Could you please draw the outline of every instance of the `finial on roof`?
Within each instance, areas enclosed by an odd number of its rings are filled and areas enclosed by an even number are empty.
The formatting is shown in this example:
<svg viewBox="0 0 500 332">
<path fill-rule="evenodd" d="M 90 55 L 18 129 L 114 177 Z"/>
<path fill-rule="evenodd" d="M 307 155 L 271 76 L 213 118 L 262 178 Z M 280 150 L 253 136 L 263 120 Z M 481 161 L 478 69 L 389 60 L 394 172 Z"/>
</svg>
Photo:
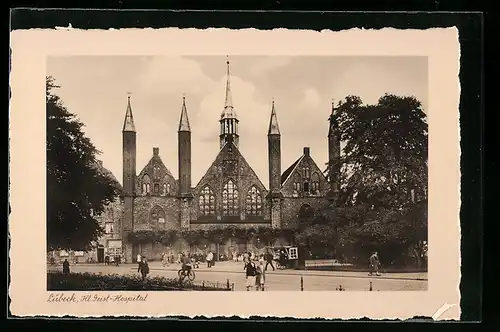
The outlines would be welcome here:
<svg viewBox="0 0 500 332">
<path fill-rule="evenodd" d="M 186 104 L 185 101 L 185 94 L 183 94 L 183 101 L 182 106 L 180 119 L 179 123 L 179 127 L 178 131 L 181 132 L 190 132 L 190 125 L 188 117 Z"/>
<path fill-rule="evenodd" d="M 274 98 L 273 96 L 272 105 L 272 109 L 271 114 L 269 127 L 268 131 L 268 135 L 280 135 L 280 132 L 277 117 L 275 109 L 275 105 Z"/>
<path fill-rule="evenodd" d="M 227 73 L 226 90 L 225 107 L 233 107 L 232 100 L 232 95 L 230 83 L 230 64 L 228 56 L 226 56 L 227 62 L 226 60 L 227 66 Z"/>
<path fill-rule="evenodd" d="M 127 92 L 128 97 L 127 98 L 127 107 L 126 112 L 123 129 L 123 132 L 135 132 L 135 126 L 132 111 L 130 99 L 130 92 Z"/>
<path fill-rule="evenodd" d="M 225 102 L 224 108 L 221 115 L 221 120 L 230 118 L 231 119 L 237 119 L 237 116 L 233 106 L 232 95 L 230 80 L 231 76 L 230 71 L 230 64 L 228 56 L 226 56 L 227 70 Z"/>
</svg>

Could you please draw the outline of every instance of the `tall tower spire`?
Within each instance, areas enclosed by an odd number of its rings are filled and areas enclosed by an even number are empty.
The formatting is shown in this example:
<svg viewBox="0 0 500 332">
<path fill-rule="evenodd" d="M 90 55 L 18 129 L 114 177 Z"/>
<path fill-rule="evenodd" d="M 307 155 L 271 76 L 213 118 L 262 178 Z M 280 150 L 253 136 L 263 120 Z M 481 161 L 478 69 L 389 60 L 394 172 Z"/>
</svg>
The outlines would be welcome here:
<svg viewBox="0 0 500 332">
<path fill-rule="evenodd" d="M 179 124 L 178 137 L 178 155 L 179 187 L 180 213 L 180 219 L 181 227 L 188 230 L 190 226 L 190 205 L 193 198 L 191 191 L 191 132 L 188 117 L 185 96 L 183 96 L 183 99 Z"/>
<path fill-rule="evenodd" d="M 239 140 L 238 127 L 239 121 L 233 105 L 231 88 L 230 83 L 230 65 L 228 57 L 226 61 L 227 67 L 227 72 L 226 91 L 224 108 L 221 114 L 221 117 L 219 121 L 220 125 L 220 149 L 224 146 L 228 140 L 230 136 L 234 145 L 238 146 Z"/>
<path fill-rule="evenodd" d="M 181 131 L 190 132 L 190 125 L 187 112 L 185 96 L 183 96 L 183 102 L 181 111 L 181 115 L 179 123 L 179 127 L 178 131 L 181 132 Z"/>
<path fill-rule="evenodd" d="M 130 100 L 130 96 L 128 96 L 128 99 L 126 113 L 123 128 L 123 132 L 134 132 L 136 131 L 133 117 Z"/>
<path fill-rule="evenodd" d="M 271 222 L 273 228 L 279 228 L 281 225 L 281 207 L 282 203 L 281 184 L 281 145 L 280 141 L 281 137 L 278 124 L 274 101 L 273 99 L 268 134 L 268 155 L 269 177 L 269 193 L 267 197 L 271 208 Z"/>
<path fill-rule="evenodd" d="M 134 207 L 135 191 L 136 169 L 136 133 L 129 96 L 128 99 L 126 112 L 122 134 L 123 144 L 123 195 L 124 203 L 123 218 L 120 227 L 120 231 L 124 247 L 123 252 L 127 260 L 128 261 L 132 261 L 133 253 L 133 248 L 132 244 L 128 242 L 128 234 L 133 231 L 134 223 Z"/>
</svg>

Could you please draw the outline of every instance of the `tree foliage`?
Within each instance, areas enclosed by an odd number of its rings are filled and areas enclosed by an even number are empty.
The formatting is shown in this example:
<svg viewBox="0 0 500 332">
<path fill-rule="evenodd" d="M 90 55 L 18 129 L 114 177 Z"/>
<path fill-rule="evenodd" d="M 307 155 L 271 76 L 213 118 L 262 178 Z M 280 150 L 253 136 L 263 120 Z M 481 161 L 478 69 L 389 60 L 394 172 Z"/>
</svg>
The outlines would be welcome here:
<svg viewBox="0 0 500 332">
<path fill-rule="evenodd" d="M 61 100 L 53 91 L 58 87 L 55 83 L 53 78 L 48 77 L 46 81 L 47 149 L 47 250 L 65 249 L 82 250 L 88 249 L 92 241 L 96 241 L 103 232 L 102 228 L 94 217 L 103 213 L 105 207 L 114 200 L 120 191 L 120 187 L 115 178 L 111 176 L 101 168 L 96 158 L 99 153 L 91 141 L 82 131 L 83 125 L 76 116 L 68 111 Z"/>
<path fill-rule="evenodd" d="M 365 105 L 358 96 L 348 96 L 338 104 L 336 110 L 329 118 L 330 124 L 336 129 L 343 146 L 343 151 L 339 165 L 328 165 L 327 173 L 331 173 L 341 166 L 341 189 L 336 204 L 327 207 L 317 215 L 312 225 L 303 225 L 301 232 L 302 244 L 311 249 L 316 248 L 316 252 L 335 251 L 340 258 L 350 261 L 366 262 L 371 252 L 378 251 L 382 260 L 390 264 L 407 264 L 410 258 L 420 265 L 427 249 L 427 177 L 428 127 L 421 103 L 413 97 L 403 97 L 392 95 L 383 95 L 375 105 Z"/>
</svg>

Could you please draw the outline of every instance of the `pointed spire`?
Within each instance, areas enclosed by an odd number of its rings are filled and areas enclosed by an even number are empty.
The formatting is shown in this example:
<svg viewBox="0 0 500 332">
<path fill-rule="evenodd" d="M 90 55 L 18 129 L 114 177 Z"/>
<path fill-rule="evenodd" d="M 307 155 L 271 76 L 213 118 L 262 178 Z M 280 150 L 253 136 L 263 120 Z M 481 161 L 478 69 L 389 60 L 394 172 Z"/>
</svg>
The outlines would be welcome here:
<svg viewBox="0 0 500 332">
<path fill-rule="evenodd" d="M 185 96 L 183 96 L 183 102 L 182 106 L 181 115 L 179 123 L 179 127 L 178 131 L 180 132 L 182 131 L 186 132 L 190 132 L 190 125 L 188 117 L 186 104 L 185 101 Z"/>
<path fill-rule="evenodd" d="M 132 112 L 130 100 L 130 96 L 128 96 L 128 101 L 125 119 L 124 121 L 123 132 L 135 132 L 135 126 Z"/>
<path fill-rule="evenodd" d="M 273 97 L 272 106 L 272 110 L 271 114 L 269 127 L 268 131 L 268 135 L 280 135 L 280 132 L 277 117 L 275 109 L 275 104 L 274 99 Z"/>
<path fill-rule="evenodd" d="M 225 58 L 227 59 L 226 64 L 227 62 L 227 77 L 226 88 L 225 105 L 226 109 L 228 107 L 233 107 L 232 100 L 232 96 L 230 84 L 230 64 L 228 56 Z"/>
<path fill-rule="evenodd" d="M 221 119 L 236 119 L 237 117 L 235 110 L 233 105 L 231 88 L 230 81 L 231 74 L 230 73 L 230 63 L 227 55 L 227 75 L 226 88 L 225 103 L 224 108 L 221 114 Z"/>
</svg>

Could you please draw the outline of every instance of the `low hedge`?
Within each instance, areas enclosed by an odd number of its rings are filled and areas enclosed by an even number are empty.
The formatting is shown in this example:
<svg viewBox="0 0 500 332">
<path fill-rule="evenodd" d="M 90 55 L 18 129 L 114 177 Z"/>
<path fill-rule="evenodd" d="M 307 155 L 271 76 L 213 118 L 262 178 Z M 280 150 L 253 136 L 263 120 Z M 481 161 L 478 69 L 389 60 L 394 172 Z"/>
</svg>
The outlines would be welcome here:
<svg viewBox="0 0 500 332">
<path fill-rule="evenodd" d="M 146 291 L 231 291 L 233 287 L 229 287 L 224 283 L 215 285 L 207 283 L 197 284 L 192 283 L 186 280 L 181 283 L 178 278 L 149 277 L 143 280 L 140 276 L 134 275 L 101 274 L 81 273 L 76 273 L 64 274 L 60 272 L 49 272 L 47 275 L 47 290 L 52 291 L 135 291 L 139 290 Z"/>
</svg>

